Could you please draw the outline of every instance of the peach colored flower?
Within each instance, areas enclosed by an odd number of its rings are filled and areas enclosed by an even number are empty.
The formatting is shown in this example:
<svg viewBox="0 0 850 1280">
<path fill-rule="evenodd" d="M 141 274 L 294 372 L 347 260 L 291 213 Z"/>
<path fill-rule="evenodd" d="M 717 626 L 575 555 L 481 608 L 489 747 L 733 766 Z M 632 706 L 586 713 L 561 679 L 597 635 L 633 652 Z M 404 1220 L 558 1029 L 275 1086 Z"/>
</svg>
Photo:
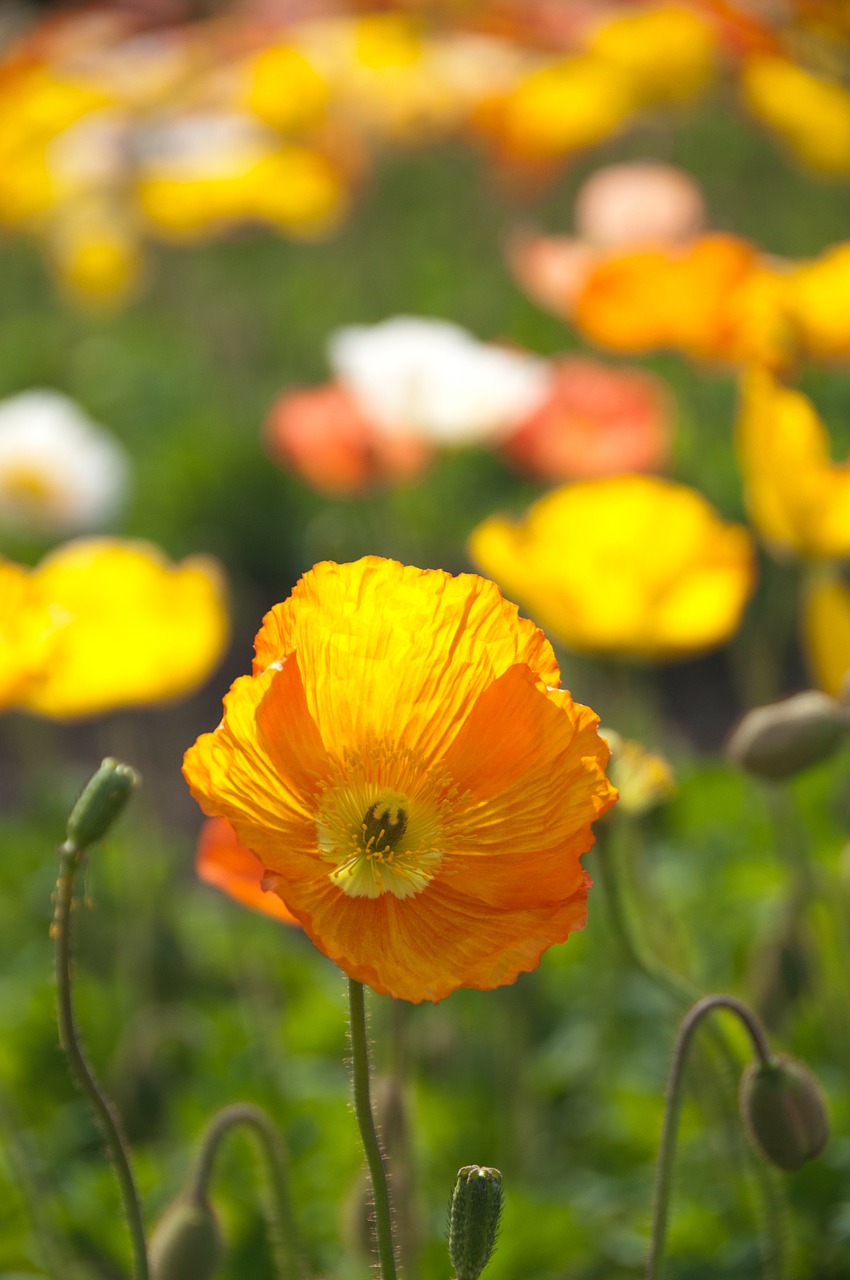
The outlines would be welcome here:
<svg viewBox="0 0 850 1280">
<path fill-rule="evenodd" d="M 664 469 L 670 457 L 672 403 L 661 381 L 641 369 L 612 367 L 584 357 L 567 357 L 556 365 L 556 378 L 549 398 L 533 413 L 522 421 L 502 445 L 503 454 L 516 466 L 549 481 Z"/>
<path fill-rule="evenodd" d="M 288 600 L 271 610 L 257 638 L 253 674 L 236 680 L 225 701 L 223 722 L 186 752 L 184 772 L 193 794 L 207 814 L 224 817 L 266 870 L 264 883 L 278 894 L 315 943 L 352 977 L 386 993 L 415 1002 L 440 999 L 458 987 L 492 988 L 536 967 L 542 951 L 585 925 L 588 878 L 579 859 L 594 841 L 590 825 L 616 798 L 603 773 L 609 750 L 596 733 L 597 717 L 561 690 L 553 652 L 541 632 L 503 599 L 494 584 L 473 575 L 451 576 L 369 556 L 353 564 L 321 563 L 303 577 Z"/>
</svg>

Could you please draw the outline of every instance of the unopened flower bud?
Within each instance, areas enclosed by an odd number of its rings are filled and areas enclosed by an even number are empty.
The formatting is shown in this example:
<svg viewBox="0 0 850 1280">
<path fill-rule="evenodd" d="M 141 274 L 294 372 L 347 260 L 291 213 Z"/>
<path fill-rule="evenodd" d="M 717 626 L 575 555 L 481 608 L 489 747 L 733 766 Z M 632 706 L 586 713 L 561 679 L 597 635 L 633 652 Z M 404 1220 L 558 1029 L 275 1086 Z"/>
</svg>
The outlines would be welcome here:
<svg viewBox="0 0 850 1280">
<path fill-rule="evenodd" d="M 754 1144 L 768 1162 L 786 1171 L 794 1171 L 821 1152 L 829 1136 L 829 1125 L 823 1096 L 817 1080 L 804 1065 L 790 1058 L 778 1057 L 768 1062 L 752 1063 L 742 1076 L 740 1096 L 741 1112 Z"/>
<path fill-rule="evenodd" d="M 754 709 L 745 715 L 731 736 L 726 748 L 727 757 L 751 774 L 771 780 L 784 780 L 831 756 L 845 736 L 848 726 L 847 712 L 836 700 L 819 691 L 809 690 L 780 701 Z"/>
<path fill-rule="evenodd" d="M 154 1229 L 149 1246 L 149 1265 L 151 1280 L 211 1280 L 216 1270 L 221 1254 L 221 1238 L 215 1215 L 209 1203 L 194 1196 L 179 1196 L 166 1210 Z"/>
<path fill-rule="evenodd" d="M 497 1169 L 472 1165 L 459 1170 L 451 1200 L 449 1212 L 449 1256 L 458 1280 L 477 1280 L 490 1259 L 496 1242 L 502 1202 L 502 1175 Z"/>
<path fill-rule="evenodd" d="M 66 832 L 68 843 L 77 850 L 83 850 L 103 837 L 123 810 L 133 790 L 140 781 L 139 774 L 130 766 L 107 756 L 87 784 L 73 807 L 68 820 Z"/>
</svg>

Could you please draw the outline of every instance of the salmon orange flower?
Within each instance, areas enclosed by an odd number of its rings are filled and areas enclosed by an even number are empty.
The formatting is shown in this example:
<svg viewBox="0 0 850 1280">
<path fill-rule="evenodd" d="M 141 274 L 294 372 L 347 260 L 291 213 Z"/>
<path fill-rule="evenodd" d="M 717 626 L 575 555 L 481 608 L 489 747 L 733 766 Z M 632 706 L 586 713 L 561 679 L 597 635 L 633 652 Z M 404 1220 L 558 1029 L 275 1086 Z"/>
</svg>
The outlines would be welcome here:
<svg viewBox="0 0 850 1280">
<path fill-rule="evenodd" d="M 779 558 L 818 559 L 839 559 L 850 556 L 850 464 L 831 461 L 829 434 L 810 400 L 801 392 L 782 385 L 764 370 L 755 370 L 747 377 L 738 427 L 738 448 L 750 518 L 766 544 Z"/>
<path fill-rule="evenodd" d="M 450 576 L 370 556 L 353 564 L 321 563 L 303 577 L 288 600 L 272 609 L 257 637 L 253 674 L 237 679 L 226 698 L 222 724 L 187 751 L 183 773 L 206 814 L 225 818 L 266 870 L 264 883 L 278 894 L 314 942 L 352 978 L 407 1001 L 439 1000 L 458 987 L 493 988 L 536 966 L 543 951 L 585 924 L 589 879 L 579 860 L 594 841 L 590 823 L 610 806 L 616 794 L 603 773 L 609 750 L 596 733 L 597 716 L 561 690 L 554 653 L 542 633 L 503 598 L 494 584 L 473 575 Z"/>
<path fill-rule="evenodd" d="M 278 895 L 263 888 L 264 869 L 262 864 L 251 852 L 240 845 L 233 827 L 224 818 L 210 818 L 205 821 L 198 836 L 196 852 L 196 873 L 201 880 L 215 887 L 245 906 L 288 924 L 296 925 L 297 922 Z"/>
<path fill-rule="evenodd" d="M 702 496 L 688 487 L 650 477 L 630 475 L 582 482 L 552 491 L 534 504 L 520 524 L 494 515 L 473 531 L 468 548 L 475 562 L 527 606 L 531 614 L 570 649 L 615 657 L 655 661 L 685 658 L 726 641 L 736 629 L 754 580 L 753 551 L 745 528 L 725 523 Z"/>
<path fill-rule="evenodd" d="M 413 431 L 382 431 L 351 390 L 337 381 L 318 387 L 285 391 L 276 398 L 269 411 L 263 433 L 267 450 L 275 462 L 292 471 L 321 492 L 336 496 L 361 494 L 381 484 L 400 483 L 415 479 L 429 464 L 431 453 L 430 446 Z"/>
<path fill-rule="evenodd" d="M 665 468 L 670 455 L 672 404 L 662 381 L 640 368 L 617 368 L 578 355 L 559 360 L 550 394 L 535 411 L 523 420 L 501 446 L 504 454 L 516 467 L 551 481 L 620 474 L 627 471 L 653 471 Z"/>
</svg>

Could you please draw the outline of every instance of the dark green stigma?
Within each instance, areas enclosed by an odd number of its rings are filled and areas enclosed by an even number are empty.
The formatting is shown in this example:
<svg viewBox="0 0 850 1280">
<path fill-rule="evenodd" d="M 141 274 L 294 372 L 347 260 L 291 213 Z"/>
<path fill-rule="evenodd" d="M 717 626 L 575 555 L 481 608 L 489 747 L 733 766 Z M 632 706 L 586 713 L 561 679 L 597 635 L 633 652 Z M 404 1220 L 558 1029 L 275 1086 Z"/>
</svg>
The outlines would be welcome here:
<svg viewBox="0 0 850 1280">
<path fill-rule="evenodd" d="M 361 825 L 364 845 L 368 852 L 381 853 L 395 849 L 405 832 L 408 820 L 406 811 L 399 806 L 385 807 L 376 802 L 366 811 Z"/>
</svg>

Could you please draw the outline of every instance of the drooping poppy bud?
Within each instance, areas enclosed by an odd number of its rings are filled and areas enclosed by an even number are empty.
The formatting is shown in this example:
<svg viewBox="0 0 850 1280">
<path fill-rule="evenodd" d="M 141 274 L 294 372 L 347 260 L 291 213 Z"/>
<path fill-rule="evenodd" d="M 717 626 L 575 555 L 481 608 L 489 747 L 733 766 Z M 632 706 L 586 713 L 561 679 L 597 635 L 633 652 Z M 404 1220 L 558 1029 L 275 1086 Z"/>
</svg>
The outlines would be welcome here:
<svg viewBox="0 0 850 1280">
<path fill-rule="evenodd" d="M 502 1174 L 496 1169 L 471 1165 L 459 1170 L 450 1204 L 449 1215 L 449 1249 L 450 1259 L 458 1280 L 477 1280 L 490 1259 L 496 1242 L 502 1203 Z"/>
<path fill-rule="evenodd" d="M 728 758 L 753 775 L 775 781 L 784 780 L 830 757 L 840 744 L 848 729 L 847 713 L 836 700 L 817 690 L 809 690 L 755 709 L 744 715 L 725 748 Z"/>
<path fill-rule="evenodd" d="M 107 756 L 92 776 L 74 805 L 68 820 L 66 831 L 67 842 L 77 851 L 81 851 L 102 838 L 109 830 L 124 808 L 133 790 L 140 782 L 140 775 L 130 766 Z"/>
<path fill-rule="evenodd" d="M 742 1077 L 740 1095 L 741 1114 L 755 1146 L 768 1162 L 786 1171 L 794 1171 L 821 1152 L 829 1136 L 829 1124 L 821 1088 L 813 1074 L 801 1063 L 787 1057 L 777 1057 L 768 1062 L 751 1063 Z"/>
<path fill-rule="evenodd" d="M 181 1195 L 168 1207 L 155 1228 L 149 1244 L 149 1259 L 151 1280 L 211 1280 L 221 1256 L 221 1236 L 215 1215 L 208 1201 L 191 1195 Z"/>
</svg>

